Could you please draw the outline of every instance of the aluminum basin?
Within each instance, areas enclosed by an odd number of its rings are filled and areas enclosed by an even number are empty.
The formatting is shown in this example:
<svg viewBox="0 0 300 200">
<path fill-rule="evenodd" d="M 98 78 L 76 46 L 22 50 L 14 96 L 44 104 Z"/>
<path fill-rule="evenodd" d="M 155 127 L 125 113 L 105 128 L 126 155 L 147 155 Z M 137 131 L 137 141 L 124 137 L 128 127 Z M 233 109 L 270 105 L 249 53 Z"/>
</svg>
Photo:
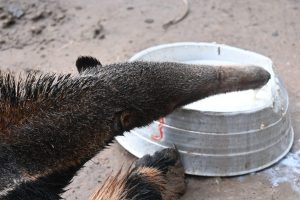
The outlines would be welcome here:
<svg viewBox="0 0 300 200">
<path fill-rule="evenodd" d="M 274 73 L 272 61 L 267 57 L 248 51 L 224 45 L 207 43 L 175 43 L 149 48 L 132 57 L 130 61 L 138 60 L 151 61 L 167 61 L 189 63 L 216 64 L 251 64 L 261 66 L 270 72 L 271 80 L 259 91 L 246 91 L 210 97 L 177 110 L 166 117 L 154 122 L 147 127 L 136 129 L 126 133 L 122 136 L 117 137 L 117 141 L 126 149 L 138 158 L 146 154 L 151 154 L 157 151 L 175 144 L 181 154 L 186 174 L 209 176 L 232 176 L 244 174 L 260 170 L 277 162 L 288 153 L 292 145 L 294 135 L 288 108 L 288 95 L 280 78 Z M 248 101 L 247 97 L 251 97 L 252 93 L 255 97 L 254 101 Z M 264 93 L 264 98 L 259 98 L 260 93 Z M 229 100 L 238 97 L 236 102 Z M 223 102 L 219 100 L 225 99 Z"/>
</svg>

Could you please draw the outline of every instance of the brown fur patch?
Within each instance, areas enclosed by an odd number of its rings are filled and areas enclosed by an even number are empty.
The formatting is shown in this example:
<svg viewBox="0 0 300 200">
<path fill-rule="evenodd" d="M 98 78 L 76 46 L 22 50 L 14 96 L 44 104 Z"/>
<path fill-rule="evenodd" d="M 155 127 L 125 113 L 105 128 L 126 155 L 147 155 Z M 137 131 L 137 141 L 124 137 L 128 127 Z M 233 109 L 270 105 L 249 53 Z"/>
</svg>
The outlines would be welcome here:
<svg viewBox="0 0 300 200">
<path fill-rule="evenodd" d="M 161 172 L 161 171 L 155 168 L 149 167 L 141 167 L 136 170 L 136 172 L 137 174 L 142 176 L 146 178 L 147 178 L 148 181 L 158 186 L 162 192 L 165 188 L 166 181 L 164 176 Z"/>
<path fill-rule="evenodd" d="M 130 175 L 135 173 L 136 174 L 144 177 L 150 182 L 153 184 L 158 185 L 161 191 L 165 189 L 165 185 L 166 183 L 164 179 L 164 177 L 159 170 L 155 168 L 145 167 L 141 167 L 139 168 L 129 169 L 125 171 L 121 169 L 117 173 L 117 174 L 106 179 L 103 185 L 98 187 L 94 193 L 90 196 L 89 200 L 125 200 L 127 192 L 126 190 L 131 188 L 125 188 L 127 180 Z"/>
<path fill-rule="evenodd" d="M 161 174 L 160 170 L 156 169 L 157 168 L 147 167 L 141 167 L 137 169 L 137 173 L 150 178 L 154 178 L 158 176 L 161 176 Z"/>
<path fill-rule="evenodd" d="M 98 187 L 94 193 L 90 196 L 89 200 L 125 200 L 126 194 L 125 188 L 126 178 L 129 173 L 130 173 L 130 169 L 127 170 L 125 174 L 122 174 L 122 169 L 118 171 L 117 174 L 106 179 L 103 185 Z"/>
</svg>

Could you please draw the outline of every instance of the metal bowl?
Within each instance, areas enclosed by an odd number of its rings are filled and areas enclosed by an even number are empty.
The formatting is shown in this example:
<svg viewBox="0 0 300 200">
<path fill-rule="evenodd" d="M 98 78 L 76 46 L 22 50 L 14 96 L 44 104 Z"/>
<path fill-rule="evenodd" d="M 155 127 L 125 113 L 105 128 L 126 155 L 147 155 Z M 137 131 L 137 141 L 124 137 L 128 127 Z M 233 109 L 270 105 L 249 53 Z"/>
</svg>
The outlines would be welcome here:
<svg viewBox="0 0 300 200">
<path fill-rule="evenodd" d="M 181 154 L 186 174 L 209 176 L 235 176 L 261 170 L 277 162 L 287 154 L 292 146 L 294 134 L 288 109 L 288 95 L 282 82 L 274 72 L 272 61 L 267 57 L 248 51 L 224 45 L 203 43 L 175 43 L 149 48 L 132 57 L 130 61 L 138 60 L 151 61 L 171 61 L 188 63 L 225 64 L 251 64 L 260 66 L 271 72 L 271 79 L 261 90 L 268 93 L 263 101 L 256 99 L 256 103 L 246 101 L 239 106 L 234 105 L 235 101 L 231 106 L 229 101 L 224 101 L 229 104 L 208 106 L 207 102 L 214 102 L 214 99 L 225 98 L 225 96 L 217 95 L 198 102 L 198 106 L 188 105 L 176 111 L 164 118 L 154 122 L 146 127 L 137 129 L 116 138 L 118 142 L 126 149 L 138 158 L 146 154 L 151 154 L 157 151 L 175 144 Z M 249 90 L 227 95 L 245 95 Z M 257 97 L 258 91 L 253 93 Z"/>
</svg>

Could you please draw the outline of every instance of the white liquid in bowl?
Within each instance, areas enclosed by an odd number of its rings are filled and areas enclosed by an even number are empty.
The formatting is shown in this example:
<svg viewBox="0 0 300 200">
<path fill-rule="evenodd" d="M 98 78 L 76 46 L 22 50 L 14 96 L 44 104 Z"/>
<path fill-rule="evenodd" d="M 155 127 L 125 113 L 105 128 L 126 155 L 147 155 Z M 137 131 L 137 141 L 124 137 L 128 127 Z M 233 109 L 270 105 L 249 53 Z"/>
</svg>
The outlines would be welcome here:
<svg viewBox="0 0 300 200">
<path fill-rule="evenodd" d="M 228 93 L 215 95 L 187 105 L 182 108 L 186 109 L 203 111 L 218 112 L 242 112 L 256 110 L 266 107 L 272 106 L 273 102 L 272 92 L 273 78 L 266 84 L 266 85 L 259 89 L 255 90 L 248 90 Z M 217 65 L 238 65 L 238 63 L 228 62 L 224 61 L 208 60 L 195 60 L 186 62 L 184 62 L 188 64 Z M 262 66 L 269 71 L 271 71 L 263 66 Z M 273 74 L 273 72 L 270 73 Z"/>
</svg>

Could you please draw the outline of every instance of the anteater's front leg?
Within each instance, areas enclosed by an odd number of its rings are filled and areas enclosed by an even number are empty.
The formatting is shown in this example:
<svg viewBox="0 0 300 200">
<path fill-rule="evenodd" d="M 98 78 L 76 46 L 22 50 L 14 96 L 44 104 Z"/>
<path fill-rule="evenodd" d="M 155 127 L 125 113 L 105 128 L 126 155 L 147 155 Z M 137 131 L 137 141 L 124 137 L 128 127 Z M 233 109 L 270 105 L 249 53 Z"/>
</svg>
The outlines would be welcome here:
<svg viewBox="0 0 300 200">
<path fill-rule="evenodd" d="M 123 175 L 121 170 L 113 177 L 108 178 L 104 184 L 90 197 L 90 200 L 123 200 L 127 199 L 134 200 L 175 200 L 184 193 L 186 185 L 184 179 L 184 170 L 180 160 L 179 154 L 176 149 L 164 149 L 163 151 L 156 152 L 153 156 L 147 155 L 138 160 L 133 168 L 125 172 Z"/>
</svg>

